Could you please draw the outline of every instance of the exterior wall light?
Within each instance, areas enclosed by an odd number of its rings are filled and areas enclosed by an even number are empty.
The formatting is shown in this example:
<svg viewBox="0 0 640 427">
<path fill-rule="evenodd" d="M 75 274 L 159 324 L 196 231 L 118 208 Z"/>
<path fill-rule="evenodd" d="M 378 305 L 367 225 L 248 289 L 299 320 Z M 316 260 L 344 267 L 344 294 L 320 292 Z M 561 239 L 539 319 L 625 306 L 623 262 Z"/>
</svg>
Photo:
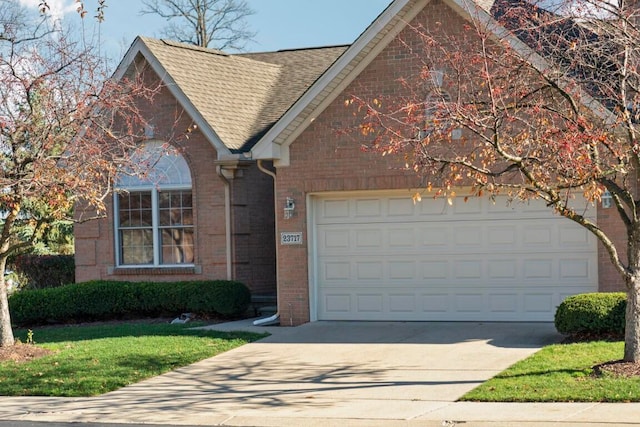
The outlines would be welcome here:
<svg viewBox="0 0 640 427">
<path fill-rule="evenodd" d="M 295 209 L 295 203 L 293 199 L 289 197 L 287 197 L 285 202 L 284 211 L 284 219 L 289 219 L 293 216 Z"/>
<path fill-rule="evenodd" d="M 611 194 L 608 190 L 606 190 L 601 197 L 601 199 L 602 207 L 607 209 L 612 207 L 612 204 L 613 198 Z"/>
</svg>

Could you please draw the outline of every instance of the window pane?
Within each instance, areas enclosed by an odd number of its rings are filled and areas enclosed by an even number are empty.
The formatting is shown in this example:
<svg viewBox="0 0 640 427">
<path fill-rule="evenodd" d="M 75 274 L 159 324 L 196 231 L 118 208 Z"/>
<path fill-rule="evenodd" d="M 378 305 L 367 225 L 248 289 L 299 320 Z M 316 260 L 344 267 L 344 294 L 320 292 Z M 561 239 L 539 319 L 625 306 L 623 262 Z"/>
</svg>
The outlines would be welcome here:
<svg viewBox="0 0 640 427">
<path fill-rule="evenodd" d="M 159 193 L 158 198 L 159 209 L 167 209 L 171 207 L 171 192 L 164 191 Z"/>
<path fill-rule="evenodd" d="M 187 186 L 191 186 L 191 177 L 188 165 L 179 150 L 165 143 L 158 141 L 148 141 L 132 154 L 132 161 L 138 165 L 138 167 L 131 168 L 128 173 L 124 173 L 117 177 L 117 186 L 123 188 L 138 187 L 142 185 L 146 185 L 150 186 L 168 184 L 178 184 Z M 143 172 L 145 176 L 140 176 Z"/>
<path fill-rule="evenodd" d="M 152 229 L 145 229 L 121 230 L 120 234 L 121 246 L 121 258 L 122 264 L 128 265 L 151 264 L 153 263 L 153 244 Z"/>
<path fill-rule="evenodd" d="M 160 210 L 159 214 L 161 227 L 180 225 L 193 225 L 192 210 L 192 199 L 190 191 L 168 191 L 166 192 L 162 192 L 159 196 L 159 204 Z"/>
<path fill-rule="evenodd" d="M 194 262 L 194 236 L 192 228 L 166 228 L 161 230 L 160 237 L 162 250 L 161 253 L 162 257 L 161 264 L 190 264 Z"/>
<path fill-rule="evenodd" d="M 191 208 L 183 208 L 182 213 L 182 223 L 185 225 L 193 225 L 193 212 Z"/>
<path fill-rule="evenodd" d="M 133 192 L 133 193 L 118 194 L 119 218 L 119 223 L 120 227 L 147 227 L 152 225 L 152 217 L 151 192 Z"/>
</svg>

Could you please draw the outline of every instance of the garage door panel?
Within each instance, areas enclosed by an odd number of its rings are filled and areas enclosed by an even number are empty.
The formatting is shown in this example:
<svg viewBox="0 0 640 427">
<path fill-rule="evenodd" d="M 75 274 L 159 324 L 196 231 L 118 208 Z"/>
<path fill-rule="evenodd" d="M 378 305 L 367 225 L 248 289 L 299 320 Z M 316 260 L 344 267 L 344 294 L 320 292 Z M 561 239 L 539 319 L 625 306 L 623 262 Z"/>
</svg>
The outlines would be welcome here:
<svg viewBox="0 0 640 427">
<path fill-rule="evenodd" d="M 518 296 L 516 293 L 498 293 L 489 295 L 489 299 L 490 311 L 494 313 L 511 313 L 515 314 L 519 311 Z"/>
<path fill-rule="evenodd" d="M 337 316 L 347 316 L 354 312 L 353 311 L 351 299 L 351 294 L 341 293 L 329 293 L 322 296 L 320 302 L 324 312 L 328 315 Z"/>
<path fill-rule="evenodd" d="M 532 294 L 526 293 L 523 298 L 524 300 L 524 312 L 528 314 L 536 313 L 541 314 L 546 314 L 544 313 L 553 314 L 555 306 L 559 305 L 560 301 L 556 304 L 554 304 L 554 295 L 549 293 L 534 293 Z"/>
<path fill-rule="evenodd" d="M 350 218 L 350 201 L 347 199 L 337 199 L 333 200 L 325 200 L 321 201 L 320 206 L 321 216 L 325 221 L 329 221 L 338 219 L 343 220 Z"/>
<path fill-rule="evenodd" d="M 554 234 L 551 232 L 553 231 L 551 227 L 547 225 L 539 225 L 537 226 L 533 225 L 523 230 L 523 244 L 531 248 L 550 247 L 554 244 L 552 237 Z"/>
<path fill-rule="evenodd" d="M 351 262 L 339 261 L 328 261 L 323 263 L 323 280 L 328 283 L 331 282 L 339 281 L 342 283 L 349 283 L 352 279 L 351 266 Z"/>
<path fill-rule="evenodd" d="M 376 294 L 370 293 L 360 293 L 355 295 L 355 299 L 357 306 L 357 312 L 362 313 L 370 313 L 374 314 L 383 313 L 384 309 L 383 305 L 385 296 L 381 293 Z"/>
<path fill-rule="evenodd" d="M 411 227 L 405 227 L 401 228 L 397 227 L 392 227 L 387 232 L 389 247 L 394 248 L 415 248 L 417 244 L 415 228 Z"/>
<path fill-rule="evenodd" d="M 410 197 L 399 197 L 397 198 L 387 198 L 385 203 L 386 211 L 386 216 L 393 217 L 405 218 L 416 214 L 416 210 L 415 205 Z"/>
<path fill-rule="evenodd" d="M 486 200 L 478 198 L 469 198 L 466 202 L 453 204 L 449 209 L 451 210 L 452 214 L 458 217 L 462 215 L 471 215 L 476 216 L 481 213 L 485 210 L 485 206 Z"/>
<path fill-rule="evenodd" d="M 376 250 L 384 246 L 382 230 L 370 228 L 366 227 L 368 228 L 357 229 L 354 231 L 355 239 L 353 239 L 354 243 L 354 247 L 352 249 L 356 251 L 361 250 L 366 250 L 370 248 L 374 248 Z"/>
<path fill-rule="evenodd" d="M 453 272 L 452 279 L 462 282 L 463 281 L 469 281 L 471 280 L 478 284 L 481 279 L 482 281 L 483 271 L 483 264 L 481 260 L 471 259 L 460 259 L 454 261 L 454 268 Z"/>
<path fill-rule="evenodd" d="M 536 204 L 509 206 L 502 199 L 492 205 L 487 199 L 471 199 L 466 205 L 459 199 L 451 207 L 440 199 L 414 204 L 408 196 L 319 198 L 314 204 L 313 251 L 318 319 L 369 320 L 552 320 L 555 308 L 567 295 L 597 290 L 596 240 L 585 230 L 570 221 L 552 214 L 544 204 Z"/>
<path fill-rule="evenodd" d="M 518 279 L 518 263 L 511 260 L 494 259 L 496 260 L 487 260 L 487 278 L 494 280 L 509 280 L 513 281 Z"/>
<path fill-rule="evenodd" d="M 463 248 L 459 248 L 461 246 L 467 246 L 480 247 L 484 240 L 483 238 L 484 230 L 476 226 L 461 226 L 455 227 L 451 226 L 451 233 L 454 237 L 454 242 L 456 246 L 459 250 L 464 250 Z"/>
<path fill-rule="evenodd" d="M 442 292 L 433 291 L 433 292 L 429 294 L 421 293 L 418 300 L 421 304 L 421 313 L 434 319 L 435 318 L 430 316 L 439 316 L 449 311 L 451 302 L 451 295 L 443 290 Z"/>
<path fill-rule="evenodd" d="M 526 222 L 516 221 L 501 221 L 501 226 L 489 226 L 481 221 L 472 226 L 456 224 L 452 222 L 425 223 L 410 223 L 402 226 L 395 224 L 391 227 L 384 223 L 351 225 L 347 226 L 318 226 L 317 231 L 318 247 L 330 253 L 338 253 L 353 254 L 386 251 L 392 248 L 415 250 L 424 253 L 428 251 L 438 252 L 449 251 L 457 253 L 498 252 L 507 254 L 516 251 L 526 252 L 591 253 L 593 238 L 587 230 L 574 229 L 579 226 L 571 224 L 562 226 L 542 221 L 537 225 L 528 226 Z"/>
<path fill-rule="evenodd" d="M 389 293 L 389 311 L 392 313 L 413 313 L 417 310 L 416 299 L 414 293 Z"/>
<path fill-rule="evenodd" d="M 324 230 L 321 236 L 322 237 L 321 246 L 327 250 L 332 251 L 339 251 L 337 250 L 349 251 L 352 246 L 350 242 L 350 233 L 346 233 L 342 230 L 336 229 L 331 229 L 327 230 Z"/>
<path fill-rule="evenodd" d="M 421 243 L 421 249 L 426 250 L 441 251 L 452 245 L 451 236 L 447 227 L 443 225 L 440 227 L 431 226 L 433 227 L 425 226 L 421 227 L 417 230 L 413 229 L 418 237 L 417 241 Z"/>
<path fill-rule="evenodd" d="M 319 307 L 334 320 L 352 320 L 445 321 L 469 320 L 478 321 L 511 321 L 524 319 L 530 321 L 547 321 L 553 317 L 557 305 L 567 296 L 552 291 L 548 292 L 520 293 L 496 289 L 480 292 L 453 291 L 444 288 L 428 292 L 400 290 L 394 292 L 340 293 L 321 294 Z"/>
<path fill-rule="evenodd" d="M 445 255 L 436 259 L 413 259 L 408 255 L 375 255 L 346 258 L 338 256 L 320 258 L 319 279 L 321 283 L 327 282 L 326 286 L 351 286 L 365 288 L 373 281 L 380 282 L 382 286 L 393 287 L 395 283 L 408 284 L 418 287 L 444 282 L 450 285 L 473 286 L 483 286 L 487 284 L 502 286 L 528 287 L 533 286 L 583 285 L 597 281 L 597 267 L 588 256 L 564 258 L 562 254 L 548 254 L 543 257 L 538 254 L 508 254 L 519 259 L 504 259 L 502 254 L 494 254 L 488 255 L 479 253 L 461 255 L 453 254 Z M 477 258 L 484 255 L 483 259 Z"/>
<path fill-rule="evenodd" d="M 421 270 L 422 274 L 420 278 L 424 281 L 429 280 L 438 280 L 440 281 L 448 279 L 450 276 L 450 260 L 436 260 L 432 261 L 421 261 Z"/>
<path fill-rule="evenodd" d="M 487 244 L 493 247 L 494 246 L 500 248 L 510 247 L 513 248 L 517 247 L 518 241 L 518 234 L 516 224 L 502 224 L 499 226 L 487 226 Z"/>
<path fill-rule="evenodd" d="M 374 262 L 364 261 L 362 262 L 355 262 L 355 270 L 356 276 L 349 279 L 348 283 L 355 281 L 363 283 L 371 283 L 372 281 L 376 281 L 380 282 L 384 280 L 384 276 L 383 265 L 381 262 Z"/>
<path fill-rule="evenodd" d="M 382 206 L 382 200 L 378 199 L 362 199 L 360 200 L 356 200 L 353 207 L 354 209 L 354 215 L 355 219 L 365 219 L 371 217 L 380 217 L 383 211 Z"/>
<path fill-rule="evenodd" d="M 590 232 L 582 227 L 578 228 L 579 227 L 571 226 L 574 224 L 564 224 L 558 227 L 559 233 L 559 243 L 562 248 L 571 249 L 575 247 L 583 247 L 589 243 L 590 236 Z"/>
<path fill-rule="evenodd" d="M 318 215 L 316 219 L 316 224 L 349 223 L 355 224 L 369 220 L 387 222 L 422 221 L 427 217 L 436 217 L 440 220 L 453 219 L 460 221 L 466 220 L 475 221 L 483 219 L 493 220 L 504 219 L 510 220 L 516 218 L 520 220 L 537 219 L 556 220 L 562 218 L 549 209 L 543 201 L 534 200 L 524 203 L 515 202 L 507 203 L 506 198 L 497 198 L 496 204 L 485 198 L 469 198 L 467 202 L 460 198 L 456 199 L 455 203 L 449 205 L 446 200 L 425 198 L 420 203 L 413 203 L 411 196 L 403 195 L 398 197 L 372 198 L 347 197 L 341 198 L 319 199 L 315 202 Z M 579 211 L 589 217 L 594 218 L 596 210 L 594 206 L 577 197 L 573 203 Z"/>
<path fill-rule="evenodd" d="M 588 279 L 590 275 L 589 269 L 589 265 L 588 260 L 584 259 L 560 259 L 559 262 L 559 278 L 562 282 L 565 279 L 573 279 L 584 280 Z"/>
</svg>

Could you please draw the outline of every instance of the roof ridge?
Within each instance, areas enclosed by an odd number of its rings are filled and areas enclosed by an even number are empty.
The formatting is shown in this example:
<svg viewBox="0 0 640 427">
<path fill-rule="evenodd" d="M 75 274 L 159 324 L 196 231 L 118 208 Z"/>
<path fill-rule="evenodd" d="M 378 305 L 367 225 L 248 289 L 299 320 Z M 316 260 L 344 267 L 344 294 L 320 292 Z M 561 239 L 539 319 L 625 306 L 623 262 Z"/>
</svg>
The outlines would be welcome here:
<svg viewBox="0 0 640 427">
<path fill-rule="evenodd" d="M 148 43 L 154 43 L 176 48 L 195 51 L 210 54 L 222 56 L 231 56 L 230 54 L 219 49 L 207 48 L 191 44 L 168 39 L 159 39 L 151 37 L 143 36 L 138 36 L 143 42 Z"/>
<path fill-rule="evenodd" d="M 244 52 L 234 53 L 231 55 L 236 56 L 259 55 L 292 52 L 299 52 L 317 50 L 342 48 L 351 46 L 350 42 L 344 44 L 328 45 L 307 47 L 293 48 L 281 49 L 270 51 Z"/>
<path fill-rule="evenodd" d="M 208 48 L 190 44 L 188 43 L 180 42 L 168 39 L 160 39 L 160 41 L 166 45 L 179 48 L 201 52 L 211 54 L 223 56 L 230 56 L 229 54 L 223 51 L 218 49 Z"/>
</svg>

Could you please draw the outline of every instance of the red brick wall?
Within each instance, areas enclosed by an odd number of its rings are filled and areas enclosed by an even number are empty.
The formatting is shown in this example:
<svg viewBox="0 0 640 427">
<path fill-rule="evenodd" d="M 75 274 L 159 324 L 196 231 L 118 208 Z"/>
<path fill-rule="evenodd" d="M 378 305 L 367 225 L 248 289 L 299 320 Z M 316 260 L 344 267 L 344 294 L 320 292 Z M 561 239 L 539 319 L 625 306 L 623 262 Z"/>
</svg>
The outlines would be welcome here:
<svg viewBox="0 0 640 427">
<path fill-rule="evenodd" d="M 361 122 L 344 103 L 353 93 L 365 99 L 386 95 L 401 95 L 404 90 L 396 80 L 401 77 L 408 77 L 418 72 L 422 64 L 412 55 L 407 53 L 406 45 L 417 41 L 417 37 L 412 29 L 403 30 L 381 53 L 313 123 L 290 145 L 290 166 L 278 168 L 278 206 L 283 207 L 287 196 L 296 200 L 296 212 L 293 218 L 284 221 L 280 207 L 277 213 L 279 231 L 304 232 L 304 244 L 299 246 L 279 246 L 278 260 L 279 304 L 282 325 L 294 325 L 310 321 L 308 255 L 307 251 L 308 231 L 306 198 L 309 193 L 332 191 L 401 189 L 422 188 L 418 178 L 412 173 L 401 170 L 405 160 L 399 156 L 385 156 L 361 151 L 362 137 L 356 133 L 344 133 L 348 129 L 356 129 Z M 411 24 L 416 27 L 422 24 L 428 27 L 438 25 L 444 28 L 462 28 L 464 21 L 455 13 L 439 2 L 433 2 Z M 601 290 L 620 289 L 621 284 L 616 273 L 611 269 L 607 253 L 599 252 L 599 265 Z M 616 229 L 620 226 L 611 215 L 615 212 L 600 210 L 602 221 L 606 221 L 608 228 Z"/>
<path fill-rule="evenodd" d="M 600 206 L 598 210 L 598 224 L 604 231 L 614 242 L 620 258 L 626 262 L 626 245 L 627 243 L 625 227 L 619 216 L 615 207 L 605 209 Z M 608 251 L 606 251 L 603 244 L 598 243 L 598 262 L 599 284 L 599 290 L 603 292 L 621 291 L 625 291 L 625 285 L 620 275 L 613 265 Z"/>
<path fill-rule="evenodd" d="M 115 268 L 114 229 L 112 203 L 108 205 L 108 218 L 77 224 L 74 231 L 76 244 L 76 280 L 80 282 L 97 279 L 143 281 L 161 281 L 227 279 L 225 220 L 225 187 L 215 168 L 216 151 L 198 129 L 190 134 L 188 139 L 178 138 L 178 145 L 184 148 L 182 153 L 190 168 L 192 175 L 195 233 L 195 269 L 172 268 L 138 269 Z M 258 170 L 254 161 L 239 169 L 231 183 L 233 238 L 233 278 L 247 284 L 254 293 L 275 293 L 275 257 L 273 203 L 273 180 Z M 179 135 L 192 125 L 191 120 L 167 89 L 155 98 L 154 104 L 147 113 L 155 127 L 155 138 L 172 141 L 165 135 Z"/>
</svg>

